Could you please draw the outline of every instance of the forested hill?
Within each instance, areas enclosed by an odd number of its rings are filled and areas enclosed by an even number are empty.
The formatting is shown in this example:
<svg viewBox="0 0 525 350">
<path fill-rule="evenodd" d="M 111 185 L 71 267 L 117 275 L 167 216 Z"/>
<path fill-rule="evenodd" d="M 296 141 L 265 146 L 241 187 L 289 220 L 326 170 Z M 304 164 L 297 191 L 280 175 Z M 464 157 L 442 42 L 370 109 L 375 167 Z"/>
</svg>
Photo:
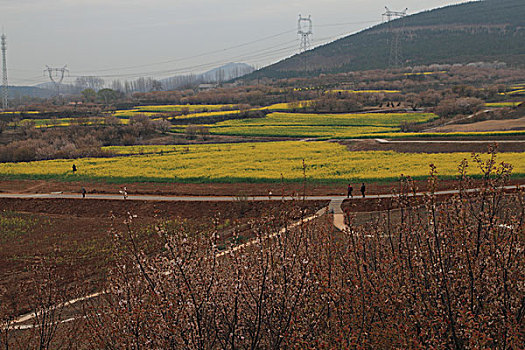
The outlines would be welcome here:
<svg viewBox="0 0 525 350">
<path fill-rule="evenodd" d="M 525 0 L 484 0 L 445 7 L 420 13 L 379 25 L 287 59 L 253 73 L 250 77 L 271 77 L 278 78 L 373 69 L 389 68 L 390 44 L 396 32 L 399 32 L 399 40 L 401 49 L 402 65 L 406 66 L 425 65 L 436 63 L 465 63 L 483 61 L 488 62 L 501 61 L 511 65 L 525 66 Z"/>
</svg>

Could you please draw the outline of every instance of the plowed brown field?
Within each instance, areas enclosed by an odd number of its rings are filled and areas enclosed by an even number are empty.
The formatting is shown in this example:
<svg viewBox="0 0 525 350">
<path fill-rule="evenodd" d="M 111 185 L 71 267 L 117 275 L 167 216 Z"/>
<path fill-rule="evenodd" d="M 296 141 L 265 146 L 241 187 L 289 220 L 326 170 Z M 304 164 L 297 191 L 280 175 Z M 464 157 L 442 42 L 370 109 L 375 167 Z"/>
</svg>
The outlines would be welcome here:
<svg viewBox="0 0 525 350">
<path fill-rule="evenodd" d="M 29 311 L 31 307 L 29 301 L 36 288 L 31 267 L 41 258 L 57 255 L 57 277 L 62 278 L 64 286 L 72 290 L 80 288 L 79 294 L 83 295 L 102 289 L 108 267 L 113 260 L 113 237 L 109 230 L 113 227 L 121 231 L 125 230 L 124 221 L 129 213 L 138 215 L 133 221 L 132 227 L 138 232 L 145 231 L 139 236 L 147 249 L 153 249 L 157 242 L 153 230 L 142 230 L 159 222 L 184 222 L 184 226 L 190 230 L 208 235 L 216 226 L 220 234 L 220 244 L 226 244 L 236 230 L 242 239 L 248 239 L 252 234 L 248 222 L 260 222 L 280 213 L 298 212 L 302 207 L 308 215 L 327 205 L 329 202 L 248 202 L 244 201 L 226 202 L 159 202 L 92 200 L 86 201 L 65 199 L 55 200 L 17 199 L 0 199 L 0 224 L 14 221 L 20 229 L 5 229 L 0 234 L 0 303 L 9 309 L 11 314 L 16 315 Z"/>
</svg>

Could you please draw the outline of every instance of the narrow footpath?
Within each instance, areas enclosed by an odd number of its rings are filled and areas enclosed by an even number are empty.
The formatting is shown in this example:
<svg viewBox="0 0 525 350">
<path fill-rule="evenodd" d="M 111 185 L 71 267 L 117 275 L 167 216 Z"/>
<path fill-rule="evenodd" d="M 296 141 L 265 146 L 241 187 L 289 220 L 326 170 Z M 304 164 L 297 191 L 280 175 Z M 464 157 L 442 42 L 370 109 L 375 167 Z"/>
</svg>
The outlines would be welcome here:
<svg viewBox="0 0 525 350">
<path fill-rule="evenodd" d="M 85 198 L 82 198 L 82 194 L 78 193 L 72 193 L 54 192 L 45 194 L 34 194 L 0 193 L 0 198 L 23 199 L 68 199 L 91 200 L 119 200 L 142 201 L 162 201 L 199 202 L 221 202 L 244 201 L 290 201 L 294 200 L 319 201 L 342 201 L 348 198 L 344 196 L 254 196 L 174 196 L 142 195 L 102 194 L 87 194 Z M 375 195 L 366 195 L 366 198 L 373 199 L 385 199 L 397 197 L 395 194 L 377 194 Z M 444 190 L 435 192 L 436 195 L 448 195 L 460 193 L 459 190 Z M 514 190 L 518 188 L 525 188 L 525 185 L 511 185 L 503 187 L 506 190 Z M 409 194 L 409 196 L 422 196 L 429 193 L 425 192 L 418 192 L 414 194 Z M 469 193 L 480 191 L 478 188 L 464 190 Z M 360 200 L 357 196 L 352 200 Z"/>
</svg>

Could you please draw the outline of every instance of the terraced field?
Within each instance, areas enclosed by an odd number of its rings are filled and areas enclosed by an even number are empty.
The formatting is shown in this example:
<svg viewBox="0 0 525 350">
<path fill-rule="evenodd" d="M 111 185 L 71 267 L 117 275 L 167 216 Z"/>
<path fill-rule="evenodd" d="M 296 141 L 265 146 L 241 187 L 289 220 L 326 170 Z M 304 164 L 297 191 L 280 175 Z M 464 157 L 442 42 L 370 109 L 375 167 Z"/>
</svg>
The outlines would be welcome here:
<svg viewBox="0 0 525 350">
<path fill-rule="evenodd" d="M 394 181 L 402 174 L 424 179 L 428 173 L 430 162 L 438 165 L 438 174 L 448 179 L 456 174 L 458 165 L 462 160 L 471 158 L 470 153 L 434 154 L 412 154 L 389 151 L 375 151 L 349 152 L 345 146 L 329 142 L 310 142 L 290 141 L 286 142 L 201 145 L 185 146 L 152 146 L 110 147 L 106 149 L 125 155 L 112 158 L 89 158 L 73 160 L 54 160 L 24 163 L 8 163 L 0 164 L 0 178 L 11 179 L 53 179 L 71 181 L 96 180 L 116 183 L 131 182 L 188 182 L 211 183 L 260 182 L 278 182 L 282 179 L 289 182 L 298 182 L 303 180 L 303 158 L 306 165 L 306 175 L 309 181 L 321 182 L 370 181 Z M 499 161 L 505 161 L 514 165 L 514 176 L 525 176 L 525 155 L 521 153 L 506 153 L 499 155 Z M 70 169 L 74 162 L 78 170 L 74 175 Z M 475 175 L 479 173 L 472 165 L 470 172 Z"/>
<path fill-rule="evenodd" d="M 113 115 L 118 118 L 129 118 L 136 115 L 145 115 L 153 117 L 174 112 L 183 112 L 186 114 L 191 114 L 226 111 L 238 110 L 238 106 L 231 104 L 221 104 L 217 105 L 207 104 L 205 105 L 158 105 L 138 106 L 132 109 L 116 111 Z"/>
<path fill-rule="evenodd" d="M 505 95 L 512 96 L 525 95 L 525 84 L 519 84 L 521 85 L 517 85 L 510 87 L 510 88 L 507 92 L 499 93 L 499 95 Z"/>
<path fill-rule="evenodd" d="M 428 122 L 438 117 L 434 114 L 428 113 L 397 113 L 387 114 L 377 113 L 355 114 L 311 114 L 289 113 L 273 113 L 264 118 L 236 120 L 227 121 L 208 126 L 211 133 L 216 134 L 246 136 L 304 137 L 339 138 L 372 137 L 376 134 L 400 132 L 402 124 Z"/>
<path fill-rule="evenodd" d="M 22 125 L 31 123 L 37 128 L 60 127 L 64 126 L 79 125 L 91 125 L 104 124 L 104 118 L 55 118 L 53 119 L 48 118 L 44 119 L 24 119 L 19 123 Z M 9 125 L 15 125 L 12 121 Z"/>
</svg>

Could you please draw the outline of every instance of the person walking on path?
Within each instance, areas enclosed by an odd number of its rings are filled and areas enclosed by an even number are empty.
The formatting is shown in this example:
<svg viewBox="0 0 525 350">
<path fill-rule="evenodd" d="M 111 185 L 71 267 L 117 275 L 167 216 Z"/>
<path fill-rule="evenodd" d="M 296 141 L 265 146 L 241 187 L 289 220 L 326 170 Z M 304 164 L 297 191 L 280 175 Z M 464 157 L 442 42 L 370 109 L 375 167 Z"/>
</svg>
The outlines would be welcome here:
<svg viewBox="0 0 525 350">
<path fill-rule="evenodd" d="M 118 192 L 121 194 L 122 194 L 124 199 L 126 200 L 128 198 L 127 187 L 125 186 L 122 188 L 123 189 Z"/>
<path fill-rule="evenodd" d="M 75 164 L 73 164 L 72 167 L 72 171 L 74 174 L 77 170 L 77 168 Z"/>
<path fill-rule="evenodd" d="M 365 198 L 365 192 L 366 188 L 364 183 L 362 183 L 360 190 L 362 194 L 362 197 Z"/>
<path fill-rule="evenodd" d="M 82 194 L 82 198 L 85 198 L 86 196 L 87 191 L 85 190 L 87 189 L 83 188 L 81 190 Z"/>
<path fill-rule="evenodd" d="M 347 198 L 348 198 L 352 197 L 353 199 L 353 193 L 352 195 L 353 188 L 351 184 L 349 182 L 347 190 Z"/>
</svg>

